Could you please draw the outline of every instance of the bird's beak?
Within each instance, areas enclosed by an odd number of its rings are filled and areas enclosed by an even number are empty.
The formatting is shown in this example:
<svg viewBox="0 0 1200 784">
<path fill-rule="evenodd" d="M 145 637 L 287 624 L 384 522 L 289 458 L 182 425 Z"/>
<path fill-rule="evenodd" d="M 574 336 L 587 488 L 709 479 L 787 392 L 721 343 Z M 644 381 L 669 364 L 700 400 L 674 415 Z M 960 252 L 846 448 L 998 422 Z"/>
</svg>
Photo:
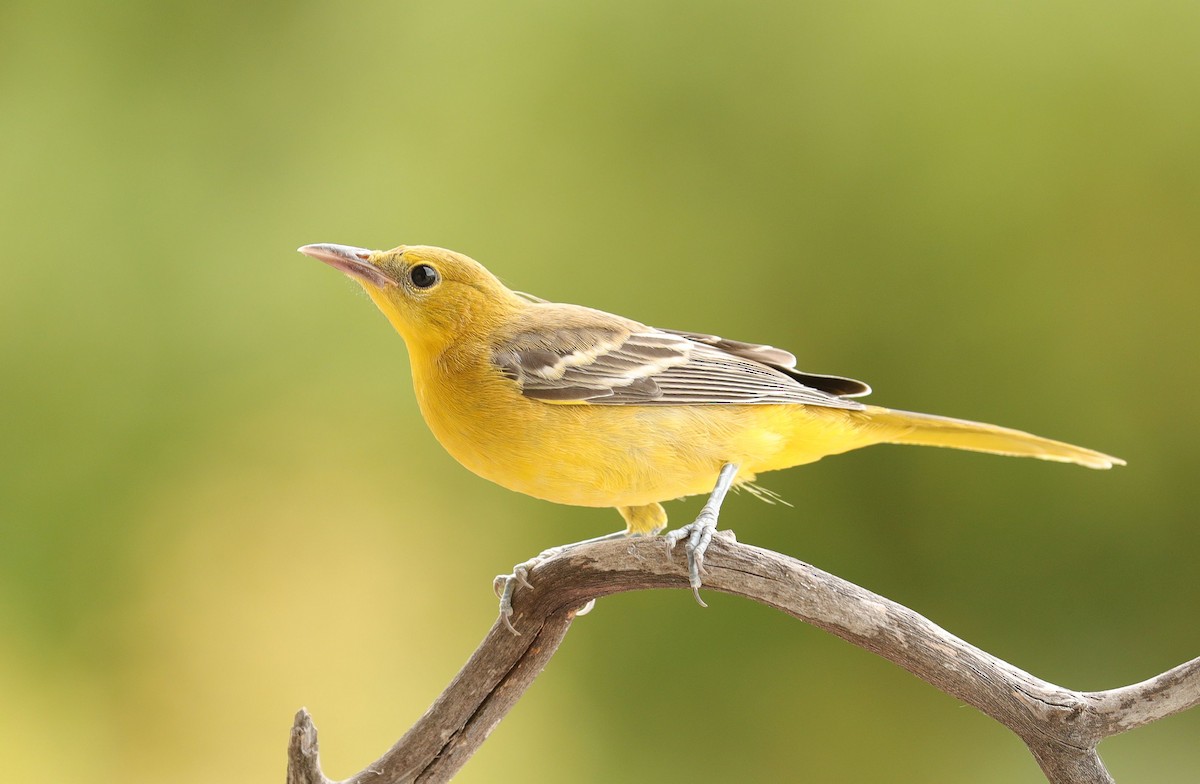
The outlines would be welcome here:
<svg viewBox="0 0 1200 784">
<path fill-rule="evenodd" d="M 310 244 L 298 248 L 299 252 L 322 261 L 363 283 L 368 283 L 378 288 L 396 284 L 370 261 L 371 257 L 379 252 L 362 248 L 335 244 Z"/>
</svg>

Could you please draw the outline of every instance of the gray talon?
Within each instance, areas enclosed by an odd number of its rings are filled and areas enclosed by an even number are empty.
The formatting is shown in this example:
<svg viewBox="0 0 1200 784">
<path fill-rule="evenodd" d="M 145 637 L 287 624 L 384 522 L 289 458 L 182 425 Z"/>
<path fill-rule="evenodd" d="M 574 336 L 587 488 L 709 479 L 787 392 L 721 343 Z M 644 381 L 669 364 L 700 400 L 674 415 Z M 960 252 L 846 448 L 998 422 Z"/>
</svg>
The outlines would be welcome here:
<svg viewBox="0 0 1200 784">
<path fill-rule="evenodd" d="M 512 574 L 506 575 L 498 575 L 493 582 L 493 587 L 500 599 L 499 606 L 499 613 L 506 627 L 515 635 L 520 635 L 511 622 L 511 618 L 514 613 L 512 605 L 513 594 L 517 585 L 533 590 L 533 586 L 529 579 L 531 572 L 543 561 L 560 554 L 576 546 L 602 541 L 623 538 L 627 535 L 625 531 L 618 532 L 571 544 L 555 547 L 544 551 L 534 558 L 514 566 Z M 575 613 L 577 615 L 585 614 L 594 600 L 585 605 L 584 611 Z"/>
<path fill-rule="evenodd" d="M 728 462 L 722 468 L 713 491 L 700 513 L 694 521 L 665 535 L 664 540 L 669 557 L 676 544 L 685 540 L 689 579 L 689 585 L 697 602 L 703 607 L 707 606 L 700 597 L 699 590 L 702 584 L 704 557 L 716 530 L 721 504 L 733 482 L 738 466 Z"/>
<path fill-rule="evenodd" d="M 503 588 L 500 594 L 499 613 L 502 620 L 510 632 L 517 636 L 521 636 L 519 631 L 516 630 L 511 621 L 511 617 L 513 613 L 511 602 L 514 585 L 516 581 L 512 575 L 499 575 L 496 579 L 495 586 L 503 582 Z"/>
</svg>

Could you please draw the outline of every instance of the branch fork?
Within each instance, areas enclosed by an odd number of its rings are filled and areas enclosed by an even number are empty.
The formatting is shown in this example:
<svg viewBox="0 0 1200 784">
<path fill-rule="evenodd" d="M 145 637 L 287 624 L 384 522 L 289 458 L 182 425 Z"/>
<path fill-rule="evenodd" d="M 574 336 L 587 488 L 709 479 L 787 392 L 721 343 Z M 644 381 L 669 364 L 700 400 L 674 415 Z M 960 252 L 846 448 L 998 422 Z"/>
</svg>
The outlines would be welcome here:
<svg viewBox="0 0 1200 784">
<path fill-rule="evenodd" d="M 997 720 L 1023 739 L 1051 784 L 1104 784 L 1113 782 L 1095 750 L 1100 740 L 1196 706 L 1200 701 L 1200 657 L 1140 683 L 1099 692 L 1077 692 L 1046 682 L 961 640 L 910 609 L 810 565 L 781 554 L 740 543 L 727 531 L 716 534 L 705 557 L 705 589 L 741 596 L 782 611 L 882 657 Z M 533 588 L 515 592 L 513 622 L 520 635 L 512 635 L 499 618 L 466 664 L 418 722 L 377 761 L 342 784 L 388 784 L 447 781 L 462 767 L 535 679 L 558 648 L 578 611 L 594 599 L 624 591 L 689 587 L 685 556 L 666 552 L 662 540 L 631 538 L 590 543 L 563 551 L 539 563 L 532 578 Z M 334 784 L 320 770 L 316 729 L 306 709 L 296 714 L 289 747 L 288 784 Z"/>
</svg>

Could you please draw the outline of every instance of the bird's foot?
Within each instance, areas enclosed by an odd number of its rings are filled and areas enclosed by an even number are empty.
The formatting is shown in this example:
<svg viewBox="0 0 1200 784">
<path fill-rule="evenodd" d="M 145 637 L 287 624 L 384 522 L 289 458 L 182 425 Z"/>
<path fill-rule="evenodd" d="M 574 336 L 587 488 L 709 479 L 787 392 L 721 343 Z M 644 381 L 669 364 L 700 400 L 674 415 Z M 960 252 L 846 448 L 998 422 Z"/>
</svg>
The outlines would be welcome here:
<svg viewBox="0 0 1200 784">
<path fill-rule="evenodd" d="M 716 530 L 720 509 L 724 499 L 733 482 L 738 470 L 738 465 L 734 463 L 726 463 L 722 466 L 713 490 L 697 518 L 691 523 L 668 533 L 664 536 L 668 557 L 677 543 L 686 540 L 686 551 L 689 574 L 689 583 L 696 601 L 703 607 L 707 607 L 699 594 L 705 554 Z"/>
<path fill-rule="evenodd" d="M 704 557 L 716 530 L 718 518 L 717 511 L 706 505 L 693 522 L 667 533 L 664 538 L 668 555 L 672 552 L 676 544 L 686 540 L 685 548 L 689 574 L 689 583 L 696 601 L 703 607 L 708 607 L 698 594 L 702 583 Z"/>
<path fill-rule="evenodd" d="M 506 627 L 515 635 L 520 635 L 512 623 L 513 610 L 512 603 L 513 595 L 518 585 L 531 589 L 534 588 L 529 578 L 534 569 L 548 559 L 581 545 L 625 537 L 627 532 L 622 531 L 607 535 L 547 549 L 535 557 L 514 566 L 511 575 L 497 575 L 493 582 L 493 588 L 499 599 L 499 614 Z M 574 614 L 577 616 L 587 614 L 594 606 L 594 599 L 590 601 Z"/>
<path fill-rule="evenodd" d="M 493 588 L 499 599 L 499 610 L 500 618 L 512 634 L 520 636 L 520 632 L 516 630 L 511 621 L 513 613 L 512 604 L 512 596 L 517 577 L 515 573 L 506 575 L 497 575 L 493 582 Z"/>
<path fill-rule="evenodd" d="M 506 627 L 515 635 L 520 635 L 513 625 L 511 619 L 513 614 L 512 597 L 517 585 L 532 589 L 533 585 L 529 580 L 530 573 L 543 561 L 567 549 L 570 545 L 551 548 L 528 560 L 515 565 L 511 574 L 505 575 L 497 575 L 493 583 L 493 588 L 499 598 L 499 613 Z"/>
</svg>

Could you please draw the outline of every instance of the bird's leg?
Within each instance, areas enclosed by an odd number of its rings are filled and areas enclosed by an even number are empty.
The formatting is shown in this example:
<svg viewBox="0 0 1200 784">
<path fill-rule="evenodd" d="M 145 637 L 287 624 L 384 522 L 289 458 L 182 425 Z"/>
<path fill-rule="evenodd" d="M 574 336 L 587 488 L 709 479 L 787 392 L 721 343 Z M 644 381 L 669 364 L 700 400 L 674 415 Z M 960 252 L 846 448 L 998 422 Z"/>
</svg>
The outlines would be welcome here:
<svg viewBox="0 0 1200 784">
<path fill-rule="evenodd" d="M 500 615 L 508 629 L 515 634 L 520 635 L 511 623 L 512 609 L 512 597 L 515 587 L 519 584 L 529 588 L 533 588 L 528 578 L 531 571 L 544 560 L 579 546 L 587 544 L 623 538 L 629 535 L 627 529 L 605 535 L 550 548 L 531 559 L 516 565 L 511 574 L 497 576 L 494 581 L 494 588 L 500 600 L 499 607 Z M 591 609 L 594 600 L 586 605 L 577 615 L 582 615 Z"/>
<path fill-rule="evenodd" d="M 687 539 L 686 550 L 689 573 L 689 583 L 697 602 L 702 606 L 707 606 L 700 597 L 699 592 L 704 556 L 716 529 L 721 505 L 736 476 L 738 465 L 734 463 L 726 463 L 721 469 L 714 489 L 695 521 L 666 534 L 665 541 L 669 554 L 677 543 Z"/>
</svg>

